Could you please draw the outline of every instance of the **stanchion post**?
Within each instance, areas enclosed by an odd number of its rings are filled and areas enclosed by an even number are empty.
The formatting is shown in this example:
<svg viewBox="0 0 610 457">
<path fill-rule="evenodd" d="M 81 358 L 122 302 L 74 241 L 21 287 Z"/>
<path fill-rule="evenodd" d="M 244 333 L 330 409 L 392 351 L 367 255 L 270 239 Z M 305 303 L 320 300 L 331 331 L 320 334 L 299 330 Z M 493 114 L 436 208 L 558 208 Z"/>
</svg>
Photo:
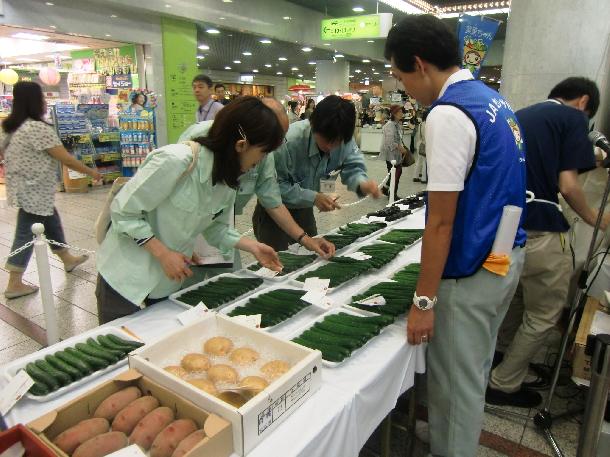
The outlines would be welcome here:
<svg viewBox="0 0 610 457">
<path fill-rule="evenodd" d="M 594 354 L 591 365 L 591 375 L 590 386 L 578 446 L 577 457 L 598 457 L 597 451 L 600 433 L 609 391 L 610 387 L 610 335 L 604 334 L 596 337 Z"/>
<path fill-rule="evenodd" d="M 396 160 L 391 160 L 392 167 L 390 171 L 389 200 L 389 204 L 393 204 L 395 200 L 395 193 L 396 171 L 397 171 L 396 164 Z"/>
<path fill-rule="evenodd" d="M 36 257 L 40 291 L 45 319 L 46 325 L 47 347 L 60 341 L 58 323 L 54 302 L 53 293 L 48 256 L 47 242 L 44 233 L 44 228 L 43 224 L 37 223 L 32 226 L 32 231 L 36 238 L 34 244 L 34 250 Z"/>
</svg>

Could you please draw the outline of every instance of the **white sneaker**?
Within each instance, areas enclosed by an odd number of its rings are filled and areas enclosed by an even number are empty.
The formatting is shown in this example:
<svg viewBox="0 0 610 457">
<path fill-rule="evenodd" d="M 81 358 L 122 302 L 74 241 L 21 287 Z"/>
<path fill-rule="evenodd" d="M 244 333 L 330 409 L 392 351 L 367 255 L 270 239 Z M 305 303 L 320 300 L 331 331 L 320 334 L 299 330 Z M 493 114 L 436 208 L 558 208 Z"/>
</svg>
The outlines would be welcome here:
<svg viewBox="0 0 610 457">
<path fill-rule="evenodd" d="M 429 424 L 426 422 L 420 420 L 416 420 L 415 429 L 415 434 L 418 439 L 422 442 L 428 444 L 430 443 L 430 439 Z"/>
</svg>

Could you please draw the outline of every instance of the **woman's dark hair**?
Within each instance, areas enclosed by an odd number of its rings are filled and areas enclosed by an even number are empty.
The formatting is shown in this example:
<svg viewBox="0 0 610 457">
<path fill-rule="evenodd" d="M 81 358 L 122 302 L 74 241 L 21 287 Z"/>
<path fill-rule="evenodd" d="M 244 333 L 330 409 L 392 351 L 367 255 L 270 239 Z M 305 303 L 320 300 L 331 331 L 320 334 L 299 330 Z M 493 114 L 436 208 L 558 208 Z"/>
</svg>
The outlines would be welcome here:
<svg viewBox="0 0 610 457">
<path fill-rule="evenodd" d="M 34 82 L 23 81 L 16 83 L 13 87 L 13 103 L 12 110 L 9 116 L 3 121 L 2 126 L 5 133 L 13 133 L 28 119 L 32 119 L 38 121 L 43 121 L 44 114 L 44 96 L 40 85 Z"/>
<path fill-rule="evenodd" d="M 133 94 L 132 95 L 131 100 L 132 104 L 135 104 L 137 101 L 138 96 L 143 96 L 144 100 L 142 106 L 145 106 L 147 102 L 147 96 L 142 92 L 137 92 Z"/>
<path fill-rule="evenodd" d="M 309 109 L 311 104 L 313 104 L 312 110 L 314 107 L 315 109 L 316 104 L 315 106 L 315 100 L 312 98 L 310 98 L 307 102 L 306 109 Z"/>
<path fill-rule="evenodd" d="M 394 59 L 395 65 L 398 69 L 404 72 L 412 72 L 415 68 L 415 56 L 436 66 L 439 70 L 443 70 L 460 65 L 460 57 L 457 38 L 447 25 L 437 18 L 431 15 L 408 15 L 391 29 L 386 40 L 384 55 L 387 60 Z"/>
<path fill-rule="evenodd" d="M 345 143 L 351 141 L 355 130 L 356 112 L 353 104 L 336 95 L 332 95 L 325 98 L 317 104 L 309 119 L 312 132 L 319 134 L 328 141 L 341 140 Z"/>
<path fill-rule="evenodd" d="M 589 95 L 589 100 L 585 109 L 589 113 L 589 117 L 594 117 L 599 107 L 600 101 L 600 95 L 599 90 L 595 82 L 585 77 L 570 77 L 557 84 L 551 91 L 548 96 L 548 98 L 560 98 L 567 101 L 571 101 L 584 95 Z"/>
<path fill-rule="evenodd" d="M 236 188 L 241 171 L 239 156 L 235 149 L 236 142 L 243 139 L 239 131 L 241 127 L 249 145 L 263 147 L 265 153 L 271 152 L 280 146 L 284 137 L 284 131 L 280 124 L 277 115 L 258 98 L 251 96 L 243 96 L 234 100 L 217 113 L 207 136 L 198 138 L 194 140 L 212 151 L 214 155 L 214 161 L 212 173 L 212 183 L 216 184 L 221 182 L 232 188 Z"/>
<path fill-rule="evenodd" d="M 287 103 L 291 111 L 296 114 L 296 110 L 298 106 L 298 102 L 293 100 L 289 101 L 287 102 L 289 103 Z"/>
</svg>

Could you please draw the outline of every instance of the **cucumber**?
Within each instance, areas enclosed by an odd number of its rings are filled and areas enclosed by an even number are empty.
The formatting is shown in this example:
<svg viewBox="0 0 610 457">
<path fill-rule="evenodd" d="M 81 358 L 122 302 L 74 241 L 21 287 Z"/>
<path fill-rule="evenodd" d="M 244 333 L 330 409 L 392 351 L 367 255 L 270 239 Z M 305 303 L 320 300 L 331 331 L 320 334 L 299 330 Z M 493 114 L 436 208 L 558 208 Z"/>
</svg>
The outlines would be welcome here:
<svg viewBox="0 0 610 457">
<path fill-rule="evenodd" d="M 132 347 L 136 349 L 143 346 L 145 344 L 144 343 L 132 340 L 126 340 L 119 337 L 113 334 L 108 334 L 107 337 L 116 344 L 126 346 Z"/>
<path fill-rule="evenodd" d="M 117 349 L 105 346 L 92 338 L 87 338 L 86 344 L 90 346 L 99 350 L 107 352 L 113 355 L 119 359 L 123 359 L 130 350 L 124 349 Z M 99 339 L 101 337 L 98 337 L 98 341 Z"/>
<path fill-rule="evenodd" d="M 25 368 L 28 375 L 38 383 L 42 384 L 48 388 L 46 389 L 50 392 L 54 391 L 60 388 L 60 385 L 55 378 L 51 376 L 43 370 L 39 368 L 33 363 L 28 363 Z"/>
<path fill-rule="evenodd" d="M 65 386 L 73 382 L 72 378 L 67 374 L 53 368 L 50 364 L 43 360 L 38 360 L 34 362 L 37 367 L 44 371 L 51 376 L 57 381 L 60 386 Z"/>
<path fill-rule="evenodd" d="M 53 354 L 58 358 L 67 364 L 68 364 L 80 371 L 83 376 L 88 375 L 94 371 L 92 367 L 83 360 L 70 354 L 65 351 L 60 351 Z"/>
<path fill-rule="evenodd" d="M 92 367 L 94 371 L 100 370 L 107 367 L 109 364 L 106 360 L 98 357 L 91 356 L 74 348 L 66 348 L 65 351 L 71 355 L 78 358 L 82 360 L 88 364 Z"/>
<path fill-rule="evenodd" d="M 80 371 L 68 364 L 64 362 L 60 359 L 52 355 L 46 355 L 45 359 L 52 367 L 58 370 L 67 374 L 71 377 L 73 381 L 75 381 L 83 377 L 83 375 Z"/>
<path fill-rule="evenodd" d="M 35 382 L 29 390 L 28 392 L 35 396 L 43 396 L 49 394 L 50 392 L 49 388 L 44 384 L 40 382 Z"/>
<path fill-rule="evenodd" d="M 111 339 L 110 339 L 108 335 L 98 335 L 97 340 L 102 347 L 108 349 L 121 351 L 125 355 L 134 350 L 133 346 L 124 345 L 116 343 Z"/>
<path fill-rule="evenodd" d="M 110 364 L 116 363 L 120 359 L 112 354 L 106 351 L 100 350 L 94 347 L 84 343 L 77 343 L 75 346 L 77 350 L 78 350 L 90 356 L 97 357 L 106 361 Z"/>
</svg>

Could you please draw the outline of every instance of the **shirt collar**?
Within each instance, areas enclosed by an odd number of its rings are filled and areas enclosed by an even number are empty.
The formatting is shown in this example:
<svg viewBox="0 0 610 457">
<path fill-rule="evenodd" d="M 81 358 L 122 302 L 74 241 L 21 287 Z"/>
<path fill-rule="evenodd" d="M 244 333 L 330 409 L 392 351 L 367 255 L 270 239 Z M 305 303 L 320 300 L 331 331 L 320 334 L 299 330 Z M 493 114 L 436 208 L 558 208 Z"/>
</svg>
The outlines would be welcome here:
<svg viewBox="0 0 610 457">
<path fill-rule="evenodd" d="M 201 104 L 199 109 L 201 113 L 208 113 L 211 107 L 214 102 L 214 100 L 211 96 L 210 98 L 206 104 L 202 105 Z"/>
<path fill-rule="evenodd" d="M 470 80 L 475 79 L 469 69 L 461 69 L 452 74 L 447 80 L 443 86 L 439 94 L 438 98 L 442 97 L 449 86 L 450 85 L 460 81 Z"/>
</svg>

